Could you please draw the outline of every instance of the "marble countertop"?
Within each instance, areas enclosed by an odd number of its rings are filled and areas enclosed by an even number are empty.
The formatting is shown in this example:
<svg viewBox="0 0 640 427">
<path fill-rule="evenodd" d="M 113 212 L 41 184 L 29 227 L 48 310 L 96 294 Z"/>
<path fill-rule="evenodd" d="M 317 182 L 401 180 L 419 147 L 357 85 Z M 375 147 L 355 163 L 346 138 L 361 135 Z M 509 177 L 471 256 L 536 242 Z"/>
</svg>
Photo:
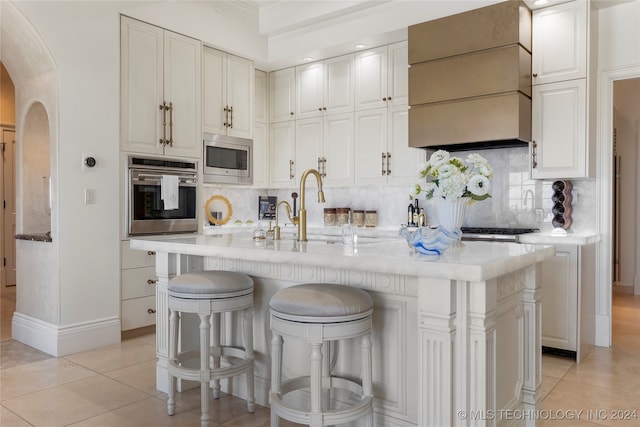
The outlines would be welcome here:
<svg viewBox="0 0 640 427">
<path fill-rule="evenodd" d="M 356 248 L 343 245 L 338 236 L 309 235 L 309 242 L 298 242 L 288 235 L 283 236 L 283 240 L 275 241 L 269 239 L 253 240 L 251 231 L 240 232 L 137 237 L 130 240 L 130 248 L 144 250 L 191 255 L 220 257 L 239 260 L 297 264 L 311 266 L 330 266 L 337 269 L 348 269 L 361 271 L 459 280 L 480 281 L 491 279 L 520 269 L 554 255 L 555 247 L 527 244 L 484 242 L 463 242 L 461 248 L 448 251 L 436 259 L 417 255 L 402 237 L 372 237 L 360 236 Z"/>
<path fill-rule="evenodd" d="M 533 233 L 523 234 L 518 236 L 520 242 L 526 244 L 565 244 L 586 245 L 599 242 L 600 240 L 600 235 L 596 233 L 577 233 L 569 232 L 565 235 L 556 235 L 549 232 L 541 232 L 539 233 Z"/>
</svg>

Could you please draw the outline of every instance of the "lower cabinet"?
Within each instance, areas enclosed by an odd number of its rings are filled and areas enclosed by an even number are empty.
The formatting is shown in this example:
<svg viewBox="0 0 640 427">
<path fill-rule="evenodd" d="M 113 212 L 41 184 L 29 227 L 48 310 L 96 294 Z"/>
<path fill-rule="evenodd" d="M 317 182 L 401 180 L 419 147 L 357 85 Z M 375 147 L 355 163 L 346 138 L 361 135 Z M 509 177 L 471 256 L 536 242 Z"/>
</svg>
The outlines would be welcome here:
<svg viewBox="0 0 640 427">
<path fill-rule="evenodd" d="M 556 256 L 544 261 L 541 267 L 542 321 L 542 346 L 547 348 L 558 349 L 575 353 L 577 362 L 582 361 L 595 343 L 595 287 L 596 245 L 556 244 Z"/>
<path fill-rule="evenodd" d="M 121 241 L 121 330 L 125 331 L 155 324 L 156 318 L 155 314 L 156 310 L 155 289 L 157 280 L 155 268 L 155 253 L 129 249 L 129 241 Z"/>
</svg>

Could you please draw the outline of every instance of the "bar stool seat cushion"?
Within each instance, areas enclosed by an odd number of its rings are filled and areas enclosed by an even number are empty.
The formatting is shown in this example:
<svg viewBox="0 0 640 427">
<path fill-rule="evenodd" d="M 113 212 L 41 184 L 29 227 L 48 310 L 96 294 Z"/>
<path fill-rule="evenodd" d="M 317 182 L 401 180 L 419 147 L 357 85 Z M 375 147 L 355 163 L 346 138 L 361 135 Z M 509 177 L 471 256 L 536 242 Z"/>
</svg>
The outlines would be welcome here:
<svg viewBox="0 0 640 427">
<path fill-rule="evenodd" d="M 171 279 L 168 286 L 168 295 L 180 298 L 201 299 L 210 299 L 225 298 L 237 296 L 252 292 L 254 287 L 253 280 L 247 275 L 240 273 L 228 271 L 210 270 L 182 274 Z"/>
<path fill-rule="evenodd" d="M 352 320 L 369 315 L 373 309 L 373 300 L 368 293 L 360 289 L 343 285 L 327 284 L 303 284 L 286 288 L 279 291 L 270 299 L 270 307 L 274 315 L 285 319 L 319 323 L 329 321 L 336 322 Z"/>
</svg>

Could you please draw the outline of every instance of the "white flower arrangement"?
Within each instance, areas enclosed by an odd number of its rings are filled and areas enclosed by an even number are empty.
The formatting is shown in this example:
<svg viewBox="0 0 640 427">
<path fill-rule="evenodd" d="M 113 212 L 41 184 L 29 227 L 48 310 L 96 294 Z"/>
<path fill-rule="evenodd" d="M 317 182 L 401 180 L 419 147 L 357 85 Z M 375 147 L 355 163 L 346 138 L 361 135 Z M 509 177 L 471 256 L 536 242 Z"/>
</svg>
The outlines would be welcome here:
<svg viewBox="0 0 640 427">
<path fill-rule="evenodd" d="M 451 201 L 464 197 L 468 197 L 473 201 L 481 201 L 490 197 L 490 180 L 493 175 L 493 171 L 486 159 L 476 153 L 469 154 L 464 161 L 456 157 L 451 157 L 450 153 L 444 150 L 438 150 L 432 154 L 429 160 L 419 171 L 420 177 L 428 181 L 424 184 L 416 184 L 412 189 L 412 194 L 417 196 L 424 192 L 426 199 L 441 198 Z"/>
</svg>

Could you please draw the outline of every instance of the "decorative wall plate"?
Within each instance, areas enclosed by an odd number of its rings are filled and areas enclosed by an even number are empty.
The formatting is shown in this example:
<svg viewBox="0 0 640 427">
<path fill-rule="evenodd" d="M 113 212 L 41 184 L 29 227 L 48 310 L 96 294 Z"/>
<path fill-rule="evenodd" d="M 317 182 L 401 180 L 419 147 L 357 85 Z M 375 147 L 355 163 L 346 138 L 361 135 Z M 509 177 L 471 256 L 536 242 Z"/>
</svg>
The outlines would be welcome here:
<svg viewBox="0 0 640 427">
<path fill-rule="evenodd" d="M 223 225 L 227 223 L 232 217 L 233 211 L 231 204 L 227 198 L 221 195 L 214 195 L 207 200 L 205 207 L 205 212 L 210 223 L 214 225 Z M 217 212 L 221 213 L 221 217 L 219 219 L 213 212 Z"/>
</svg>

